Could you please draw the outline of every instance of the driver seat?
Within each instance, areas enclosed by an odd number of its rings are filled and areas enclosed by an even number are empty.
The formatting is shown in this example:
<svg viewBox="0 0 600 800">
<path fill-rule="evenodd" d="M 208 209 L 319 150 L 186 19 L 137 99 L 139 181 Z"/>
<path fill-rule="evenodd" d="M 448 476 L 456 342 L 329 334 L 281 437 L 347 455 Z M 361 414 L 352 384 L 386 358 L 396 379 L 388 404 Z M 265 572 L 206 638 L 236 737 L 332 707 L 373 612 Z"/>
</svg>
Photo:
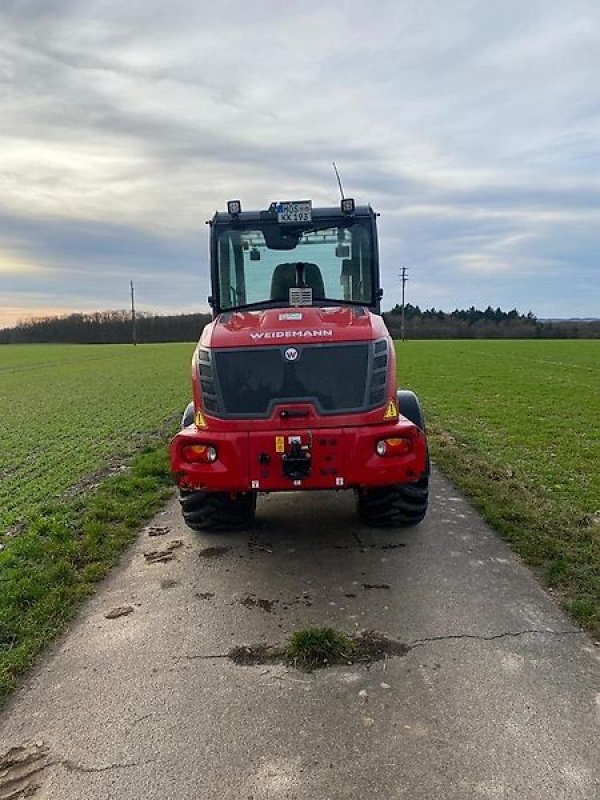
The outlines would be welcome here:
<svg viewBox="0 0 600 800">
<path fill-rule="evenodd" d="M 273 273 L 271 285 L 271 299 L 279 301 L 289 301 L 289 289 L 296 287 L 296 272 L 297 262 L 290 262 L 277 265 Z M 314 299 L 325 299 L 324 281 L 320 269 L 316 264 L 308 262 L 302 262 L 304 267 L 304 278 L 306 286 L 312 289 Z"/>
</svg>

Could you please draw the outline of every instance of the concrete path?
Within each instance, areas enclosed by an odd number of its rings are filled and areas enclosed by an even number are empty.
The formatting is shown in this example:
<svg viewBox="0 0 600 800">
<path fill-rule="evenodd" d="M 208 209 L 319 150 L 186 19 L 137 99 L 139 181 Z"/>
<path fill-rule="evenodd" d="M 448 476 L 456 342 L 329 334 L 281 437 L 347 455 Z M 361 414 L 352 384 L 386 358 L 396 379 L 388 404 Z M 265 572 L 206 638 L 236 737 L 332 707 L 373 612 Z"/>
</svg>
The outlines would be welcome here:
<svg viewBox="0 0 600 800">
<path fill-rule="evenodd" d="M 431 515 L 419 528 L 397 532 L 366 529 L 356 522 L 351 494 L 274 495 L 259 501 L 260 525 L 254 533 L 211 536 L 194 534 L 182 527 L 176 502 L 153 522 L 169 531 L 151 538 L 147 530 L 85 608 L 67 636 L 58 641 L 0 718 L 0 764 L 0 798 L 30 796 L 51 800 L 168 800 L 356 799 L 465 800 L 481 798 L 600 799 L 600 650 L 567 619 L 521 563 L 438 474 L 434 475 Z M 278 665 L 236 666 L 226 655 L 233 645 L 281 641 L 301 627 L 326 624 L 345 630 L 376 629 L 409 645 L 408 654 L 365 666 L 347 665 L 307 674 Z M 172 559 L 153 562 L 144 556 L 152 550 L 168 551 Z M 122 606 L 132 612 L 107 620 L 106 614 Z"/>
</svg>

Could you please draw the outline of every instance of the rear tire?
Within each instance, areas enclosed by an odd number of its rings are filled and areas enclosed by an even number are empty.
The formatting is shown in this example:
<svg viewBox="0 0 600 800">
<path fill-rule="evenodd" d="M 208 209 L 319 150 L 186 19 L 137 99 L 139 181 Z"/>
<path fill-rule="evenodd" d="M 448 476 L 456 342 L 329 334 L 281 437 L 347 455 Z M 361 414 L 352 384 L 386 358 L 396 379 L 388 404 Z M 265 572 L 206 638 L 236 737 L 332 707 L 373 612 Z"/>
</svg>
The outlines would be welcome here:
<svg viewBox="0 0 600 800">
<path fill-rule="evenodd" d="M 426 473 L 421 479 L 414 483 L 388 485 L 367 490 L 364 494 L 358 494 L 358 513 L 361 520 L 366 524 L 373 527 L 405 527 L 419 524 L 426 516 L 428 504 L 430 463 L 428 455 Z M 424 419 L 418 398 L 413 392 L 400 389 L 397 393 L 397 402 L 400 413 L 425 432 Z"/>
<path fill-rule="evenodd" d="M 369 490 L 364 494 L 358 496 L 358 513 L 361 520 L 366 524 L 373 527 L 406 527 L 420 523 L 426 515 L 428 504 L 428 496 L 429 474 L 414 483 L 393 485 L 378 487 Z"/>
<path fill-rule="evenodd" d="M 239 493 L 234 496 L 228 493 L 219 492 L 193 491 L 180 489 L 180 502 L 184 521 L 188 527 L 196 531 L 235 531 L 251 526 L 254 520 L 256 504 L 256 493 Z"/>
</svg>

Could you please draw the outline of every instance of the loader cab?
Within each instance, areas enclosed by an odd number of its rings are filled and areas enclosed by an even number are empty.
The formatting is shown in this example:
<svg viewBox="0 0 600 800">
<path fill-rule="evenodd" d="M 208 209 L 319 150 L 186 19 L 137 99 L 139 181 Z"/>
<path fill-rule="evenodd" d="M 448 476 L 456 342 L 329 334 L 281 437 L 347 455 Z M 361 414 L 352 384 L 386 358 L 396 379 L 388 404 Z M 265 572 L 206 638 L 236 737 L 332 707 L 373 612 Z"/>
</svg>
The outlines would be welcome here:
<svg viewBox="0 0 600 800">
<path fill-rule="evenodd" d="M 376 216 L 370 206 L 355 206 L 353 200 L 344 199 L 340 207 L 313 208 L 310 201 L 272 203 L 266 211 L 242 211 L 240 201 L 230 201 L 227 212 L 217 212 L 209 223 L 211 227 L 210 245 L 212 294 L 209 300 L 215 314 L 228 311 L 309 305 L 332 306 L 352 305 L 366 307 L 379 314 L 381 296 L 376 225 Z"/>
</svg>

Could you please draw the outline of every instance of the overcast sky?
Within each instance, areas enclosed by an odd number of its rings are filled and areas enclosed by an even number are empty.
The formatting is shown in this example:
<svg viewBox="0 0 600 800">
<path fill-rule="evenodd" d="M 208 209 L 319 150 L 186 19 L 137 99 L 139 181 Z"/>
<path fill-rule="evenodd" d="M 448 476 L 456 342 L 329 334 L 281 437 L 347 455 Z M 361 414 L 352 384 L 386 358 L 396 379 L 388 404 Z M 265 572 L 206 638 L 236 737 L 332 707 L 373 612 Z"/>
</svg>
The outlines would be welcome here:
<svg viewBox="0 0 600 800">
<path fill-rule="evenodd" d="M 276 199 L 311 198 L 316 205 L 338 202 L 331 160 L 337 161 L 347 194 L 379 211 L 385 309 L 400 301 L 398 270 L 408 266 L 407 300 L 422 307 L 514 307 L 540 316 L 600 316 L 600 3 L 596 0 L 443 0 L 252 2 L 233 0 L 0 0 L 0 327 L 30 315 L 127 307 L 130 278 L 135 282 L 139 307 L 161 313 L 205 310 L 208 292 L 206 219 L 229 199 L 240 197 L 245 208 L 263 208 Z"/>
</svg>

